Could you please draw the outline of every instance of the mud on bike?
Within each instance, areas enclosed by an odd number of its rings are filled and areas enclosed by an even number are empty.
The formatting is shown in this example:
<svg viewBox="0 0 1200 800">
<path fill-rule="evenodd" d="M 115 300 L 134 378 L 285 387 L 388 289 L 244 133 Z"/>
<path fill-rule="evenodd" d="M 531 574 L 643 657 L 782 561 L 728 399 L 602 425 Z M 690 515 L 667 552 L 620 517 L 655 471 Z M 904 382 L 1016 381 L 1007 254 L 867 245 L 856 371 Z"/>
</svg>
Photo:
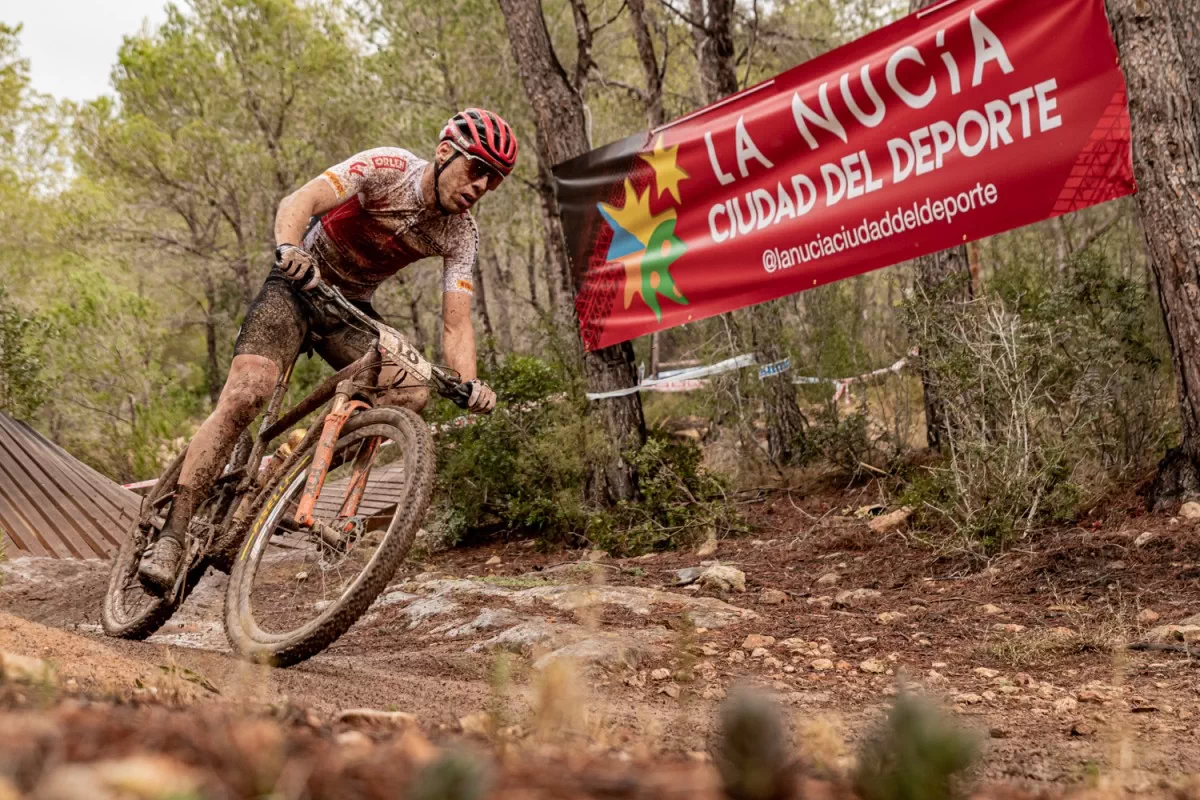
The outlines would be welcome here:
<svg viewBox="0 0 1200 800">
<path fill-rule="evenodd" d="M 430 503 L 435 467 L 432 434 L 417 412 L 376 402 L 392 387 L 428 386 L 465 409 L 471 391 L 452 371 L 431 364 L 395 330 L 361 312 L 335 288 L 321 282 L 312 291 L 314 301 L 325 301 L 349 322 L 372 332 L 378 339 L 365 355 L 330 377 L 292 408 L 281 411 L 293 368 L 279 378 L 256 435 L 243 432 L 226 467 L 196 510 L 186 532 L 184 561 L 173 590 L 160 597 L 145 591 L 136 572 L 143 553 L 165 527 L 186 450 L 175 459 L 143 501 L 140 514 L 113 561 L 102 613 L 104 632 L 115 637 L 145 639 L 166 622 L 211 565 L 230 574 L 224 609 L 225 630 L 232 648 L 244 658 L 286 667 L 315 655 L 341 636 L 372 604 L 406 556 Z M 381 371 L 398 367 L 398 378 L 385 388 L 378 387 Z M 324 405 L 326 410 L 307 430 L 295 426 Z M 284 444 L 264 459 L 271 443 L 291 430 Z M 371 490 L 386 497 L 386 503 L 363 503 Z"/>
</svg>

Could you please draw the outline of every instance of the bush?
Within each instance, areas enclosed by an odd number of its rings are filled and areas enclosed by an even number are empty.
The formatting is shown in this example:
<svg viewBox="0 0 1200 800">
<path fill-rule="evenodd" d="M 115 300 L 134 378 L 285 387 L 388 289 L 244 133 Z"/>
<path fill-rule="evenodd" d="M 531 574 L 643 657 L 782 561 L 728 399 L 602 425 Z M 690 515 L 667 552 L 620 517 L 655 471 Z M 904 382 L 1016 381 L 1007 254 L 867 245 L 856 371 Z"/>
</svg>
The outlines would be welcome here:
<svg viewBox="0 0 1200 800">
<path fill-rule="evenodd" d="M 581 393 L 566 394 L 566 378 L 550 364 L 532 357 L 512 355 L 500 362 L 487 377 L 501 401 L 496 412 L 469 425 L 444 431 L 439 447 L 440 520 L 450 543 L 469 535 L 533 534 L 547 544 L 590 544 L 620 555 L 672 547 L 714 527 L 730 527 L 736 522 L 725 506 L 722 482 L 701 468 L 699 447 L 653 435 L 640 452 L 629 454 L 638 471 L 641 500 L 608 509 L 593 508 L 585 500 L 585 485 L 594 455 L 605 447 L 602 430 L 587 415 Z M 446 418 L 454 413 L 443 406 L 435 416 Z"/>
<path fill-rule="evenodd" d="M 920 296 L 907 309 L 921 352 L 919 364 L 946 404 L 942 462 L 923 469 L 908 487 L 903 501 L 921 509 L 924 523 L 945 523 L 962 534 L 966 547 L 997 548 L 1043 519 L 1072 519 L 1082 506 L 1152 463 L 1171 428 L 1170 377 L 1145 285 L 1126 279 L 1100 257 L 1087 254 L 1072 264 L 1072 280 L 1051 281 L 1019 269 L 1003 274 L 986 297 L 958 305 Z"/>
</svg>

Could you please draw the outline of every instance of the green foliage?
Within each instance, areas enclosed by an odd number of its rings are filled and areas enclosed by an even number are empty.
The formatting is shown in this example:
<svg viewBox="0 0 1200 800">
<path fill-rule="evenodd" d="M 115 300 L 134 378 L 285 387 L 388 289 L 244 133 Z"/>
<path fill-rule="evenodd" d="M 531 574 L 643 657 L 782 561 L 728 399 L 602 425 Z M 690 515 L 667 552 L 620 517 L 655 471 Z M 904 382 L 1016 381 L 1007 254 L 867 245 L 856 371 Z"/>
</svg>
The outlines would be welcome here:
<svg viewBox="0 0 1200 800">
<path fill-rule="evenodd" d="M 936 298 L 919 298 L 907 309 L 922 352 L 920 363 L 946 404 L 944 462 L 923 468 L 907 490 L 903 501 L 919 509 L 926 524 L 948 524 L 961 534 L 967 547 L 998 548 L 1039 521 L 1073 519 L 1079 506 L 1153 463 L 1172 427 L 1169 361 L 1145 285 L 1128 277 L 1099 255 L 1086 253 L 1071 263 L 1072 280 L 1056 280 L 1022 262 L 999 274 L 988 296 L 966 304 L 948 304 Z"/>
<path fill-rule="evenodd" d="M 959 781 L 972 765 L 977 753 L 976 742 L 932 703 L 907 692 L 902 692 L 886 720 L 860 749 L 853 786 L 862 800 L 949 800 L 963 794 Z"/>
<path fill-rule="evenodd" d="M 45 320 L 25 315 L 10 302 L 7 290 L 0 285 L 0 411 L 19 418 L 29 418 L 50 396 L 50 384 L 45 375 L 45 367 L 41 352 L 47 341 L 52 335 L 51 328 Z"/>
<path fill-rule="evenodd" d="M 642 500 L 602 511 L 588 504 L 585 484 L 590 460 L 606 445 L 580 398 L 562 393 L 566 385 L 561 370 L 536 358 L 516 355 L 502 359 L 488 377 L 502 403 L 493 415 L 444 434 L 439 449 L 439 480 L 443 501 L 442 518 L 450 538 L 456 541 L 467 534 L 530 533 L 548 543 L 589 544 L 621 554 L 675 546 L 710 528 L 729 528 L 736 521 L 724 502 L 721 482 L 701 467 L 698 447 L 652 435 L 640 452 L 629 455 L 636 467 Z"/>
<path fill-rule="evenodd" d="M 720 775 L 723 793 L 730 800 L 787 800 L 797 795 L 787 737 L 777 706 L 767 696 L 745 689 L 735 692 L 721 708 L 720 734 L 713 752 L 715 765 Z"/>
</svg>

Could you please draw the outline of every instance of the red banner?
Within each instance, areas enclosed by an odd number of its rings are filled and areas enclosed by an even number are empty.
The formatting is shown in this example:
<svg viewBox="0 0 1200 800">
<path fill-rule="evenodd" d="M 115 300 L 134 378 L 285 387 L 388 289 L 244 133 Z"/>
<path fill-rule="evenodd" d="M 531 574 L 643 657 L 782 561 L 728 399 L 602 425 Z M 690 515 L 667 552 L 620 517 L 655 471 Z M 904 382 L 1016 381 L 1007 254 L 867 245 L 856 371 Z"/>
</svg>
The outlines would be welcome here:
<svg viewBox="0 0 1200 800">
<path fill-rule="evenodd" d="M 948 0 L 677 121 L 573 159 L 554 170 L 577 283 L 577 308 L 586 347 L 593 349 L 818 286 L 1134 193 L 1126 88 L 1102 0 Z"/>
</svg>

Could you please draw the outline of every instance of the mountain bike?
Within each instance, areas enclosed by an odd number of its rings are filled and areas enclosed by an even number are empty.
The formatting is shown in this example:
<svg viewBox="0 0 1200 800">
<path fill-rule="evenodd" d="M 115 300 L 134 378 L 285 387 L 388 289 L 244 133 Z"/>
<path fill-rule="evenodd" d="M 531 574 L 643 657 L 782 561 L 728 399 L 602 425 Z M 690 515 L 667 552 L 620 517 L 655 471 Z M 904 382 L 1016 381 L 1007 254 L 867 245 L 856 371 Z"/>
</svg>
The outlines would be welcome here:
<svg viewBox="0 0 1200 800">
<path fill-rule="evenodd" d="M 103 629 L 111 636 L 143 640 L 163 625 L 189 594 L 210 565 L 230 574 L 223 617 L 230 645 L 241 657 L 278 666 L 292 666 L 318 653 L 342 635 L 373 603 L 408 553 L 430 503 L 435 467 L 432 436 L 428 425 L 412 410 L 378 402 L 390 388 L 428 386 L 465 409 L 471 390 L 453 371 L 430 363 L 397 331 L 361 312 L 334 287 L 321 282 L 311 291 L 347 321 L 371 331 L 378 339 L 365 355 L 327 379 L 292 408 L 281 411 L 292 373 L 291 366 L 279 379 L 256 434 L 242 433 L 225 468 L 195 512 L 186 532 L 184 565 L 172 590 L 161 597 L 145 591 L 136 573 L 143 553 L 165 527 L 186 450 L 178 455 L 143 501 L 140 514 L 113 561 L 102 613 Z M 389 366 L 399 370 L 396 379 L 380 388 L 380 372 Z M 306 429 L 298 425 L 324 405 L 317 422 Z M 266 457 L 270 445 L 282 436 L 285 442 Z"/>
</svg>

